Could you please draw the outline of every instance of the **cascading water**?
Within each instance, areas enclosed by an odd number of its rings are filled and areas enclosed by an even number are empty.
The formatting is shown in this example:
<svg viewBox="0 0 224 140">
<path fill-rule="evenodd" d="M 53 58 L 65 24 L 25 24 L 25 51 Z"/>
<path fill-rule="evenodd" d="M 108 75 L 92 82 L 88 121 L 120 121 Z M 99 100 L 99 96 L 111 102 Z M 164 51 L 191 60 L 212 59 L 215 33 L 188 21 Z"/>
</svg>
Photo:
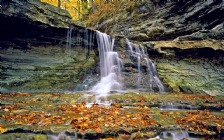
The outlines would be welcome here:
<svg viewBox="0 0 224 140">
<path fill-rule="evenodd" d="M 69 57 L 71 55 L 70 52 L 71 52 L 72 38 L 72 28 L 68 28 L 67 34 L 66 47 L 66 53 Z"/>
<path fill-rule="evenodd" d="M 190 136 L 188 132 L 184 130 L 172 130 L 168 131 L 164 131 L 159 134 L 159 135 L 154 138 L 147 139 L 150 140 L 156 140 L 154 139 L 159 140 L 186 140 L 184 139 L 191 140 L 200 140 L 200 138 L 198 138 Z"/>
<path fill-rule="evenodd" d="M 121 74 L 122 61 L 121 60 L 119 57 L 117 52 L 113 51 L 114 47 L 114 39 L 107 35 L 107 34 L 96 31 L 97 42 L 99 51 L 100 63 L 100 75 L 101 77 L 100 82 L 99 82 L 92 88 L 92 92 L 96 93 L 99 96 L 97 97 L 107 96 L 107 94 L 111 91 L 115 91 L 120 90 L 122 89 Z"/>
<path fill-rule="evenodd" d="M 78 46 L 83 46 L 85 49 L 86 60 L 93 56 L 93 53 L 91 53 L 91 50 L 93 50 L 94 44 L 95 31 L 89 30 L 85 28 L 82 32 L 84 34 L 81 36 L 80 32 L 76 33 L 75 45 Z M 93 75 L 91 70 L 84 67 L 84 76 L 85 78 L 82 83 L 79 84 L 75 86 L 74 91 L 88 91 L 93 84 L 95 84 L 95 79 L 96 79 Z M 67 40 L 69 40 L 68 38 Z"/>
<path fill-rule="evenodd" d="M 137 58 L 137 65 L 138 69 L 137 80 L 138 85 L 137 86 L 139 90 L 140 85 L 139 85 L 141 77 L 142 77 L 141 72 L 141 62 L 144 61 L 146 62 L 148 74 L 149 82 L 150 86 L 149 87 L 151 91 L 153 90 L 152 87 L 152 83 L 154 82 L 158 88 L 159 90 L 159 92 L 165 92 L 165 90 L 164 86 L 158 76 L 157 71 L 155 65 L 145 52 L 144 48 L 138 45 L 132 43 L 127 39 L 126 38 L 126 43 L 128 47 L 129 55 L 132 57 Z"/>
<path fill-rule="evenodd" d="M 188 139 L 189 137 L 189 136 L 188 132 L 179 130 L 180 131 L 170 131 L 162 132 L 159 137 L 159 138 L 164 139 L 165 139 L 180 140 L 185 138 Z"/>
<path fill-rule="evenodd" d="M 69 49 L 71 49 L 72 39 L 72 28 L 68 28 L 67 35 L 66 47 Z"/>
<path fill-rule="evenodd" d="M 128 88 L 138 90 L 142 90 L 142 87 L 148 91 L 154 91 L 154 89 L 158 89 L 159 92 L 164 92 L 164 87 L 158 76 L 155 65 L 145 52 L 145 48 L 132 43 L 127 39 L 126 42 L 128 47 L 129 57 L 134 57 L 137 64 L 137 70 L 136 79 L 132 80 L 135 86 L 126 85 L 126 80 L 124 83 L 127 73 L 125 76 L 122 70 L 123 66 L 122 61 L 119 57 L 118 52 L 114 52 L 114 39 L 110 36 L 104 33 L 98 32 L 100 31 L 95 31 L 94 37 L 96 37 L 99 52 L 100 64 L 100 81 L 94 85 L 96 78 L 94 75 L 86 74 L 86 78 L 83 83 L 76 86 L 75 90 L 88 90 L 96 94 L 98 99 L 98 97 L 107 96 L 108 93 L 112 91 L 120 91 L 127 87 Z M 84 44 L 83 44 L 88 51 L 92 49 L 90 44 L 94 40 L 92 35 L 86 30 L 84 33 L 85 40 Z M 142 69 L 142 64 L 144 63 L 145 73 Z M 131 75 L 127 77 L 132 77 L 132 75 Z M 89 53 L 86 51 L 87 55 Z"/>
</svg>

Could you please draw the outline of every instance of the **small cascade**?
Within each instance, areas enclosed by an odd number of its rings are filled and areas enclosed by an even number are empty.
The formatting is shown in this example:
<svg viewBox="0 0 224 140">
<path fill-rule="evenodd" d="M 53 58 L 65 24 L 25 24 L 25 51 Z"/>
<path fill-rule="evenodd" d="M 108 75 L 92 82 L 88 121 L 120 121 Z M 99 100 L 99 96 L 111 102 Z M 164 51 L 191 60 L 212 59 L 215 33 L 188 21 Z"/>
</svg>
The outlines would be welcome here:
<svg viewBox="0 0 224 140">
<path fill-rule="evenodd" d="M 68 28 L 67 35 L 66 46 L 69 50 L 71 48 L 72 40 L 72 28 Z"/>
<path fill-rule="evenodd" d="M 71 51 L 72 39 L 72 28 L 68 28 L 67 34 L 66 47 L 66 53 L 69 57 L 71 55 Z"/>
<path fill-rule="evenodd" d="M 84 29 L 84 40 L 85 38 L 84 44 L 86 57 L 86 59 L 89 53 L 89 46 L 90 48 L 89 44 L 90 42 L 89 41 L 89 37 L 88 30 L 86 29 Z M 86 73 L 86 70 L 85 71 Z"/>
<path fill-rule="evenodd" d="M 180 140 L 185 138 L 187 138 L 185 139 L 190 138 L 188 132 L 179 130 L 180 131 L 166 131 L 161 133 L 159 137 L 161 139 L 165 139 Z"/>
<path fill-rule="evenodd" d="M 71 53 L 72 51 L 72 47 L 76 48 L 79 47 L 83 47 L 84 49 L 85 58 L 88 62 L 87 58 L 88 59 L 92 56 L 90 55 L 95 55 L 90 51 L 93 50 L 95 35 L 95 31 L 89 30 L 85 28 L 79 32 L 74 32 L 72 28 L 68 28 L 67 33 L 66 47 L 65 54 L 65 58 L 68 59 L 74 59 L 71 57 L 76 57 Z M 74 91 L 85 91 L 89 90 L 91 86 L 95 83 L 91 69 L 84 67 L 83 69 L 85 78 L 82 83 L 78 84 L 74 87 Z"/>
<path fill-rule="evenodd" d="M 137 66 L 138 64 L 138 72 L 137 81 L 138 85 L 137 88 L 140 89 L 140 81 L 142 77 L 141 72 L 141 57 L 139 56 L 137 56 L 138 62 Z"/>
<path fill-rule="evenodd" d="M 87 76 L 86 77 L 83 81 L 82 83 L 77 85 L 74 90 L 77 91 L 88 91 L 89 89 L 95 81 L 94 80 L 94 79 L 91 73 Z"/>
<path fill-rule="evenodd" d="M 48 136 L 50 137 L 54 140 L 66 140 L 71 139 L 64 133 L 66 132 L 63 132 L 59 133 L 57 136 L 51 135 Z"/>
<path fill-rule="evenodd" d="M 173 111 L 178 110 L 190 110 L 195 109 L 191 107 L 193 106 L 189 105 L 183 105 L 175 103 L 169 102 L 168 102 L 166 103 L 162 103 L 159 108 L 161 109 L 159 110 L 175 110 Z"/>
<path fill-rule="evenodd" d="M 93 39 L 94 35 L 94 31 L 89 30 L 85 29 L 84 30 L 84 44 L 83 44 L 85 48 L 86 55 L 86 59 L 90 54 L 90 50 L 92 50 L 92 46 L 94 43 L 94 37 Z"/>
<path fill-rule="evenodd" d="M 140 81 L 143 76 L 142 77 L 141 70 L 141 65 L 144 60 L 145 62 L 147 67 L 148 77 L 149 81 L 148 81 L 150 85 L 149 86 L 149 90 L 153 91 L 152 84 L 155 83 L 159 90 L 159 92 L 165 92 L 165 89 L 163 84 L 159 78 L 157 72 L 155 65 L 145 52 L 144 47 L 131 43 L 128 39 L 126 39 L 126 43 L 128 47 L 128 50 L 130 57 L 133 57 L 137 59 L 138 74 L 137 75 L 137 86 L 139 90 L 140 86 Z"/>
<path fill-rule="evenodd" d="M 98 101 L 97 104 L 103 106 L 109 106 L 107 107 L 112 106 L 110 105 L 114 102 L 110 100 L 111 101 Z M 92 107 L 95 103 L 91 102 L 87 102 L 86 105 L 87 109 L 88 108 Z"/>
<path fill-rule="evenodd" d="M 97 42 L 99 51 L 100 63 L 100 82 L 99 82 L 92 88 L 92 92 L 96 93 L 99 97 L 106 96 L 111 91 L 115 91 L 120 90 L 122 89 L 121 76 L 121 72 L 122 62 L 120 58 L 119 57 L 117 52 L 113 51 L 114 47 L 114 39 L 113 39 L 108 35 L 107 34 L 96 31 Z"/>
<path fill-rule="evenodd" d="M 161 106 L 160 109 L 163 110 L 178 110 L 178 109 L 172 102 L 168 102 L 167 104 Z"/>
</svg>

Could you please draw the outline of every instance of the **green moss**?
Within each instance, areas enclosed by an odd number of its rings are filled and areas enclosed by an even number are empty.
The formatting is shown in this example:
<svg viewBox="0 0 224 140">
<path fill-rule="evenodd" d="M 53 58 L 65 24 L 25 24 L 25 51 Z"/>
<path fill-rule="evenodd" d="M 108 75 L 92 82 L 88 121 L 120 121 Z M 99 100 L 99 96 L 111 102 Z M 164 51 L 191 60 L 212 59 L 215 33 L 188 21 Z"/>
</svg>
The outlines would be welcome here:
<svg viewBox="0 0 224 140">
<path fill-rule="evenodd" d="M 32 138 L 34 138 L 34 140 L 47 140 L 47 135 L 46 135 L 38 134 L 40 135 L 36 135 Z"/>
</svg>

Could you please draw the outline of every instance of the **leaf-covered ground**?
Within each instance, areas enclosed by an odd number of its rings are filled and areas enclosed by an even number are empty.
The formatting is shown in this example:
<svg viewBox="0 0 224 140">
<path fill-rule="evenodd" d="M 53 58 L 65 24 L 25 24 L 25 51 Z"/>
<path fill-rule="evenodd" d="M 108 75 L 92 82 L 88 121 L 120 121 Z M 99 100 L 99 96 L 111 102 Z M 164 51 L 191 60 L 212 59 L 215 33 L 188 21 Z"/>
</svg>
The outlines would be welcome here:
<svg viewBox="0 0 224 140">
<path fill-rule="evenodd" d="M 94 103 L 95 97 L 94 95 L 87 93 L 74 93 L 70 94 L 50 93 L 38 93 L 34 94 L 26 93 L 1 93 L 0 98 L 0 139 L 4 140 L 17 139 L 15 138 L 42 140 L 47 139 L 79 138 L 90 139 L 125 139 L 147 139 L 155 137 L 164 131 L 186 130 L 194 137 L 209 139 L 222 139 L 224 136 L 224 114 L 223 110 L 224 106 L 224 96 L 218 96 L 215 97 L 206 95 L 196 94 L 170 94 L 128 93 L 119 94 L 117 93 L 112 93 L 107 97 L 102 98 L 100 103 Z M 102 102 L 106 103 L 103 106 Z"/>
</svg>

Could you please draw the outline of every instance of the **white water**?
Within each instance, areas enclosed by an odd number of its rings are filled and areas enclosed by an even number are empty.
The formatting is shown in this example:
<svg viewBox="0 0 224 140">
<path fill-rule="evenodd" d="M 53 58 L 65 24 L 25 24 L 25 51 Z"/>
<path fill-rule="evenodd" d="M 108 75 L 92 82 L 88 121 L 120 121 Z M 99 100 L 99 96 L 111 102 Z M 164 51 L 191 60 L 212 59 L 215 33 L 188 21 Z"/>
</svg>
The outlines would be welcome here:
<svg viewBox="0 0 224 140">
<path fill-rule="evenodd" d="M 173 103 L 167 103 L 167 104 L 160 107 L 161 110 L 177 110 L 179 109 L 175 106 L 174 105 Z"/>
<path fill-rule="evenodd" d="M 107 35 L 107 34 L 96 31 L 96 34 L 99 52 L 100 62 L 100 82 L 99 82 L 92 88 L 92 92 L 96 93 L 97 94 L 97 98 L 100 97 L 106 97 L 110 91 L 117 91 L 122 89 L 121 74 L 121 70 L 122 62 L 120 58 L 119 57 L 117 52 L 113 51 L 114 47 L 114 39 Z"/>
<path fill-rule="evenodd" d="M 72 28 L 68 28 L 67 34 L 66 47 L 66 51 L 65 52 L 67 56 L 71 56 L 71 52 L 72 40 Z"/>
<path fill-rule="evenodd" d="M 178 106 L 172 103 L 173 102 L 170 102 L 163 104 L 159 107 L 161 111 L 162 110 L 192 110 L 192 106 L 188 105 L 190 106 L 182 106 L 178 105 Z"/>
<path fill-rule="evenodd" d="M 71 49 L 72 41 L 72 28 L 68 28 L 67 34 L 66 47 L 67 49 Z"/>
<path fill-rule="evenodd" d="M 66 132 L 63 132 L 59 133 L 57 136 L 51 135 L 48 136 L 50 137 L 54 140 L 72 140 L 64 133 Z"/>
<path fill-rule="evenodd" d="M 87 77 L 83 82 L 83 83 L 76 86 L 75 90 L 88 90 L 93 93 L 96 94 L 96 101 L 99 102 L 101 101 L 97 100 L 100 97 L 105 97 L 112 91 L 117 91 L 121 92 L 123 89 L 123 80 L 122 76 L 121 71 L 123 65 L 118 53 L 114 51 L 114 39 L 110 36 L 104 33 L 102 33 L 98 31 L 96 31 L 96 37 L 99 51 L 100 65 L 100 81 L 94 85 L 93 84 L 95 79 L 94 79 L 92 75 L 86 73 L 86 77 Z M 153 91 L 153 87 L 157 87 L 159 91 L 160 92 L 164 92 L 164 87 L 158 76 L 155 65 L 145 52 L 144 47 L 139 46 L 132 43 L 127 39 L 126 42 L 128 45 L 128 50 L 130 54 L 130 56 L 135 57 L 137 62 L 136 63 L 137 70 L 138 72 L 136 76 L 136 89 L 134 90 L 141 90 L 141 89 L 144 84 L 143 79 L 148 79 L 148 83 L 146 80 L 146 82 L 148 86 L 148 89 L 146 90 Z M 92 38 L 92 34 L 89 35 L 88 31 L 86 30 L 84 35 L 87 42 L 83 42 L 86 49 L 86 53 L 89 54 L 89 50 L 91 50 L 92 49 L 90 44 L 93 40 Z M 142 63 L 146 64 L 148 76 L 142 75 L 146 73 L 142 71 Z M 68 32 L 68 38 L 70 37 L 69 33 Z M 69 42 L 70 38 L 68 41 Z"/>
<path fill-rule="evenodd" d="M 80 139 L 81 140 L 85 140 L 84 135 L 82 135 L 82 138 L 78 138 L 78 134 L 75 130 L 74 135 L 66 135 L 66 133 L 64 132 L 62 132 L 57 135 L 48 135 L 48 139 L 57 140 L 76 140 Z"/>
<path fill-rule="evenodd" d="M 189 140 L 199 140 L 198 138 L 190 137 L 188 132 L 187 131 L 177 130 L 171 130 L 169 131 L 165 131 L 160 133 L 160 135 L 159 135 L 154 138 L 150 138 L 147 140 L 181 140 L 185 138 Z"/>
<path fill-rule="evenodd" d="M 180 140 L 184 138 L 189 138 L 189 136 L 188 132 L 184 131 L 165 131 L 167 132 L 162 132 L 159 137 L 159 138 L 163 139 L 167 139 L 168 138 L 174 140 Z"/>
<path fill-rule="evenodd" d="M 145 61 L 147 66 L 148 75 L 149 83 L 150 83 L 149 90 L 153 91 L 152 90 L 152 83 L 154 82 L 158 88 L 159 90 L 159 92 L 165 92 L 165 90 L 164 86 L 158 76 L 157 71 L 155 65 L 145 52 L 143 47 L 140 46 L 132 43 L 127 39 L 126 38 L 126 43 L 128 46 L 130 56 L 135 57 L 136 57 L 138 61 L 137 63 L 138 69 L 137 84 L 138 90 L 139 88 L 140 79 L 142 78 L 141 71 L 141 65 L 142 61 Z"/>
<path fill-rule="evenodd" d="M 103 106 L 112 106 L 110 105 L 114 102 L 111 100 L 109 101 L 98 101 L 97 104 Z M 91 106 L 94 105 L 94 103 L 92 102 L 87 102 L 86 105 L 87 108 L 93 107 Z"/>
</svg>

